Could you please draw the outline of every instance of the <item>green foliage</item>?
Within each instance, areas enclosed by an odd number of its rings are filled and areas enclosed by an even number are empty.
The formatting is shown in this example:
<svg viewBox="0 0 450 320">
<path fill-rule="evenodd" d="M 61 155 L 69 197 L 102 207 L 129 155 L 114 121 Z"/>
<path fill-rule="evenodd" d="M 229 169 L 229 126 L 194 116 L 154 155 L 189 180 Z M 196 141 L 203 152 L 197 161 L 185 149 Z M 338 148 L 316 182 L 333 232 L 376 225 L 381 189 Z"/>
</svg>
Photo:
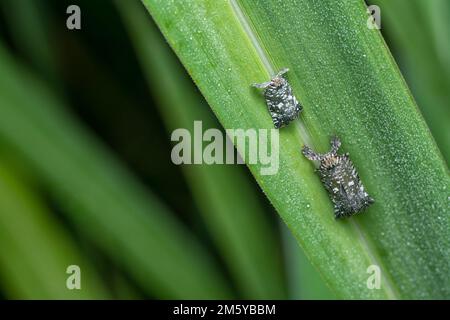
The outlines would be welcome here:
<svg viewBox="0 0 450 320">
<path fill-rule="evenodd" d="M 450 96 L 450 41 L 448 35 L 450 28 L 450 3 L 446 0 L 435 0 L 431 1 L 421 0 L 397 0 L 393 1 L 375 0 L 370 2 L 379 6 L 382 14 L 382 32 L 388 36 L 388 40 L 395 55 L 399 57 L 398 61 L 408 83 L 411 87 L 423 115 L 439 147 L 448 163 L 450 159 L 450 139 L 447 128 L 450 121 L 450 110 L 449 106 Z"/>
<path fill-rule="evenodd" d="M 235 282 L 245 298 L 281 299 L 286 297 L 281 266 L 281 256 L 277 248 L 278 242 L 261 205 L 258 197 L 241 168 L 235 166 L 204 165 L 184 166 L 185 175 L 195 200 L 205 220 L 211 235 L 233 274 Z M 117 1 L 118 6 L 121 11 L 128 26 L 143 68 L 147 75 L 150 88 L 159 101 L 158 105 L 169 132 L 179 128 L 186 128 L 193 134 L 193 122 L 201 119 L 204 130 L 219 126 L 205 102 L 197 92 L 195 87 L 158 31 L 150 22 L 148 16 L 137 3 Z M 238 184 L 239 190 L 235 189 Z"/>
<path fill-rule="evenodd" d="M 0 207 L 0 279 L 7 291 L 9 298 L 36 299 L 50 299 L 58 297 L 60 299 L 102 299 L 110 297 L 91 266 L 81 254 L 64 229 L 51 216 L 48 211 L 39 200 L 25 185 L 23 180 L 10 172 L 18 169 L 1 162 L 0 167 L 0 192 L 2 199 Z M 82 290 L 68 290 L 66 286 L 66 280 L 69 275 L 65 273 L 67 267 L 73 264 L 80 266 L 82 273 L 83 285 Z"/>
<path fill-rule="evenodd" d="M 40 81 L 20 67 L 2 46 L 0 46 L 0 106 L 0 136 L 8 147 L 21 157 L 51 192 L 52 196 L 79 231 L 107 253 L 109 257 L 136 279 L 148 293 L 161 298 L 227 298 L 231 296 L 229 288 L 204 249 L 192 235 L 172 215 L 170 211 L 147 190 L 127 171 L 122 168 L 107 149 L 71 117 L 64 109 L 64 105 Z"/>
<path fill-rule="evenodd" d="M 248 165 L 257 181 L 317 268 L 340 297 L 351 298 L 444 298 L 450 296 L 448 275 L 449 236 L 448 193 L 449 179 L 447 169 L 407 87 L 379 32 L 368 28 L 366 8 L 362 1 L 232 1 L 191 1 L 143 0 L 149 11 L 225 128 L 271 128 L 272 124 L 261 96 L 250 87 L 251 83 L 265 81 L 284 66 L 290 68 L 289 81 L 305 109 L 300 121 L 280 131 L 280 170 L 275 176 L 262 176 L 258 165 Z M 343 140 L 343 152 L 349 152 L 368 190 L 377 202 L 363 214 L 346 220 L 334 221 L 331 204 L 311 164 L 300 153 L 300 147 L 306 143 L 319 151 L 327 151 L 329 137 L 335 133 Z M 381 290 L 369 290 L 366 285 L 368 267 L 373 264 L 380 265 L 383 274 Z"/>
<path fill-rule="evenodd" d="M 65 30 L 64 2 L 2 0 L 0 6 L 2 23 L 0 50 L 0 297 L 52 299 L 145 298 L 335 298 L 322 283 L 324 278 L 338 298 L 450 298 L 448 171 L 438 149 L 449 160 L 450 142 L 448 138 L 450 69 L 449 4 L 447 0 L 380 0 L 366 1 L 381 6 L 382 32 L 418 102 L 429 131 L 379 31 L 367 29 L 367 12 L 362 0 L 191 0 L 143 0 L 163 34 L 159 33 L 139 0 L 107 2 L 78 1 L 82 11 L 82 31 Z M 301 119 L 280 130 L 280 171 L 274 176 L 261 176 L 261 165 L 248 165 L 254 177 L 287 226 L 268 215 L 275 213 L 242 166 L 201 165 L 176 167 L 168 162 L 170 132 L 177 128 L 192 130 L 194 120 L 202 120 L 204 128 L 273 128 L 262 93 L 249 85 L 265 81 L 283 67 L 290 67 L 287 77 L 304 108 Z M 343 141 L 342 152 L 349 152 L 369 193 L 377 200 L 366 212 L 345 220 L 334 220 L 332 205 L 312 165 L 299 153 L 305 143 L 320 152 L 327 151 L 331 134 L 337 134 Z M 67 265 L 80 265 L 82 273 L 82 290 L 66 290 Z M 381 290 L 367 289 L 367 268 L 374 263 L 382 269 Z M 141 68 L 132 58 L 136 52 Z M 186 70 L 181 67 L 174 54 L 179 57 Z M 158 107 L 159 115 L 149 105 Z"/>
</svg>

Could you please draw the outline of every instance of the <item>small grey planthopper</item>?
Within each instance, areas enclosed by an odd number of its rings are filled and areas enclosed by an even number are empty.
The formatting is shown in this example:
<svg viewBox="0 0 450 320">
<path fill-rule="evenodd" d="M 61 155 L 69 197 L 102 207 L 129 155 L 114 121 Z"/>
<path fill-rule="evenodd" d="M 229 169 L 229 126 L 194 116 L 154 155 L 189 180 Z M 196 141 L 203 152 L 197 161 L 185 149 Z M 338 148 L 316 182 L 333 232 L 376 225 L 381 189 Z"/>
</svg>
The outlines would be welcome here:
<svg viewBox="0 0 450 320">
<path fill-rule="evenodd" d="M 275 128 L 278 129 L 286 125 L 297 118 L 299 114 L 302 110 L 302 106 L 301 106 L 292 92 L 292 89 L 287 80 L 282 76 L 290 70 L 286 68 L 283 69 L 269 81 L 267 82 L 257 84 L 253 84 L 254 87 L 264 89 L 264 94 L 270 115 L 271 115 Z"/>
<path fill-rule="evenodd" d="M 342 155 L 338 155 L 337 152 L 341 144 L 340 139 L 334 136 L 331 142 L 331 149 L 328 153 L 322 154 L 316 153 L 306 146 L 303 147 L 302 152 L 307 159 L 315 161 L 320 161 L 320 166 L 318 170 L 321 180 L 329 194 L 334 205 L 335 218 L 347 217 L 362 211 L 373 203 L 374 199 L 368 195 L 349 157 L 349 153 Z"/>
</svg>

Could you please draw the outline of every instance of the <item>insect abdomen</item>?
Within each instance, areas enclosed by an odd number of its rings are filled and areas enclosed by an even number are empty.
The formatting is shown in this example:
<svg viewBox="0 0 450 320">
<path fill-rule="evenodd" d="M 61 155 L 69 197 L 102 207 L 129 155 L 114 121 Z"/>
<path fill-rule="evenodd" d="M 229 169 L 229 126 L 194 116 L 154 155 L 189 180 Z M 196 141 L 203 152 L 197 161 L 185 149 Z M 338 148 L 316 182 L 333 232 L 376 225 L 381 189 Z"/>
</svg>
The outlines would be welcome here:
<svg viewBox="0 0 450 320">
<path fill-rule="evenodd" d="M 337 153 L 342 142 L 335 136 L 331 141 L 331 150 L 323 155 L 315 152 L 310 148 L 304 145 L 302 152 L 310 161 L 320 161 L 320 166 L 318 171 L 322 182 L 327 190 L 334 205 L 334 209 L 335 217 L 338 218 L 352 215 L 360 212 L 375 201 L 371 198 L 365 190 L 363 185 L 348 155 L 349 154 L 340 155 Z"/>
<path fill-rule="evenodd" d="M 351 161 L 346 154 L 342 156 L 338 156 L 334 165 L 329 167 L 323 165 L 319 170 L 322 181 L 328 192 L 334 205 L 335 217 L 338 218 L 355 214 L 360 212 L 371 204 L 373 200 L 367 193 Z"/>
<path fill-rule="evenodd" d="M 283 69 L 273 78 L 268 82 L 252 85 L 256 87 L 265 89 L 264 95 L 274 126 L 278 129 L 288 124 L 297 118 L 302 110 L 302 108 L 292 91 L 292 89 L 287 80 L 281 76 L 289 70 L 287 69 Z"/>
</svg>

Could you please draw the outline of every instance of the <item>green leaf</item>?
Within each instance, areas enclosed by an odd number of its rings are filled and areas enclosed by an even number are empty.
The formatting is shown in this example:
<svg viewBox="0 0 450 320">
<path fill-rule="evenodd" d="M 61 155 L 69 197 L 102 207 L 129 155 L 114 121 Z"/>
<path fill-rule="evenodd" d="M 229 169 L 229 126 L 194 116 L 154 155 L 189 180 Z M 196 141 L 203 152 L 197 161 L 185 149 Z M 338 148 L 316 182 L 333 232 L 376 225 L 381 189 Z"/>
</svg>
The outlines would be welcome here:
<svg viewBox="0 0 450 320">
<path fill-rule="evenodd" d="M 293 236 L 285 224 L 280 223 L 283 239 L 283 248 L 285 252 L 286 265 L 288 282 L 289 294 L 289 299 L 314 300 L 331 300 L 336 298 L 324 282 L 322 278 L 315 268 L 313 267 Z"/>
<path fill-rule="evenodd" d="M 394 1 L 374 0 L 370 2 L 379 6 L 382 17 L 382 32 L 388 36 L 388 40 L 391 40 L 394 56 L 399 57 L 399 63 L 412 90 L 427 123 L 439 147 L 448 163 L 450 162 L 450 140 L 447 128 L 450 121 L 450 110 L 449 106 L 450 96 L 450 43 L 448 35 L 450 28 L 450 3 L 446 0 L 425 1 L 421 0 L 398 0 Z"/>
<path fill-rule="evenodd" d="M 199 242 L 173 217 L 172 213 L 134 178 L 99 141 L 70 116 L 62 102 L 58 99 L 34 76 L 20 67 L 0 44 L 0 139 L 12 150 L 33 170 L 74 225 L 112 259 L 118 265 L 123 268 L 150 294 L 159 298 L 228 298 L 232 296 L 228 286 L 211 258 Z"/>
<path fill-rule="evenodd" d="M 194 166 L 184 165 L 183 169 L 195 201 L 210 233 L 227 264 L 232 274 L 235 283 L 242 293 L 243 297 L 250 299 L 281 299 L 285 297 L 285 292 L 280 253 L 277 249 L 278 242 L 256 193 L 241 169 L 236 166 L 219 166 L 203 164 Z M 159 102 L 158 106 L 169 133 L 178 128 L 187 128 L 194 136 L 193 121 L 202 121 L 203 129 L 220 127 L 213 115 L 189 78 L 154 25 L 150 23 L 148 15 L 142 9 L 138 2 L 122 1 L 115 1 L 123 16 L 135 45 L 140 60 L 149 82 L 150 89 Z M 239 184 L 239 191 L 235 188 Z"/>
<path fill-rule="evenodd" d="M 273 176 L 261 176 L 259 164 L 249 166 L 256 179 L 313 263 L 341 298 L 445 298 L 450 296 L 449 236 L 450 224 L 448 204 L 449 176 L 441 155 L 379 32 L 368 28 L 366 8 L 363 1 L 233 1 L 187 1 L 143 0 L 149 11 L 225 128 L 271 128 L 272 124 L 262 96 L 249 86 L 253 83 L 267 81 L 272 74 L 285 67 L 291 68 L 287 78 L 305 109 L 300 120 L 280 130 L 280 170 Z M 343 142 L 342 152 L 349 152 L 370 194 L 376 199 L 376 203 L 363 214 L 342 220 L 335 221 L 331 203 L 311 163 L 300 154 L 300 148 L 305 142 L 321 153 L 329 148 L 329 137 L 336 133 Z M 380 291 L 369 289 L 367 267 L 378 264 L 382 272 Z"/>
<path fill-rule="evenodd" d="M 61 83 L 56 75 L 57 58 L 52 46 L 55 42 L 52 42 L 53 30 L 50 21 L 53 21 L 48 13 L 49 10 L 47 2 L 4 0 L 1 4 L 7 24 L 11 33 L 11 39 L 21 56 L 29 60 L 33 68 L 39 73 L 41 77 L 48 81 L 57 88 L 61 90 Z"/>
<path fill-rule="evenodd" d="M 20 299 L 104 299 L 109 297 L 104 286 L 90 264 L 80 253 L 75 244 L 39 200 L 32 191 L 27 188 L 20 177 L 11 173 L 15 168 L 1 161 L 0 166 L 0 276 L 4 292 L 9 298 Z M 81 271 L 81 290 L 69 290 L 66 286 L 66 281 L 69 276 L 66 272 L 68 266 L 77 264 Z"/>
</svg>

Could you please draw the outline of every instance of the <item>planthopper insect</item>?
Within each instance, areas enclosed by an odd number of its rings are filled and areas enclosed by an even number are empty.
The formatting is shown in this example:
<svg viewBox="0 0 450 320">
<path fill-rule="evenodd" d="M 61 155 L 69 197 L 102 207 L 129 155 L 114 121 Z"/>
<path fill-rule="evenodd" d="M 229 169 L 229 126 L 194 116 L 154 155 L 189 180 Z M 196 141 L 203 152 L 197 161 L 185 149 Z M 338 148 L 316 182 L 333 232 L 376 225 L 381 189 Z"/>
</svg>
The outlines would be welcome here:
<svg viewBox="0 0 450 320">
<path fill-rule="evenodd" d="M 316 153 L 306 146 L 303 147 L 302 152 L 307 159 L 315 161 L 320 161 L 320 166 L 318 170 L 321 180 L 329 194 L 334 205 L 335 218 L 347 217 L 362 211 L 373 203 L 374 199 L 369 196 L 364 187 L 349 157 L 349 153 L 342 155 L 338 155 L 337 152 L 341 144 L 340 139 L 334 136 L 331 142 L 331 149 L 328 153 L 322 154 Z"/>
<path fill-rule="evenodd" d="M 269 81 L 267 82 L 257 84 L 253 84 L 254 87 L 264 89 L 264 94 L 270 115 L 271 115 L 275 128 L 278 129 L 286 125 L 293 120 L 297 118 L 299 114 L 302 110 L 302 106 L 301 106 L 292 92 L 292 89 L 287 80 L 282 76 L 290 70 L 287 68 L 283 69 Z"/>
</svg>

